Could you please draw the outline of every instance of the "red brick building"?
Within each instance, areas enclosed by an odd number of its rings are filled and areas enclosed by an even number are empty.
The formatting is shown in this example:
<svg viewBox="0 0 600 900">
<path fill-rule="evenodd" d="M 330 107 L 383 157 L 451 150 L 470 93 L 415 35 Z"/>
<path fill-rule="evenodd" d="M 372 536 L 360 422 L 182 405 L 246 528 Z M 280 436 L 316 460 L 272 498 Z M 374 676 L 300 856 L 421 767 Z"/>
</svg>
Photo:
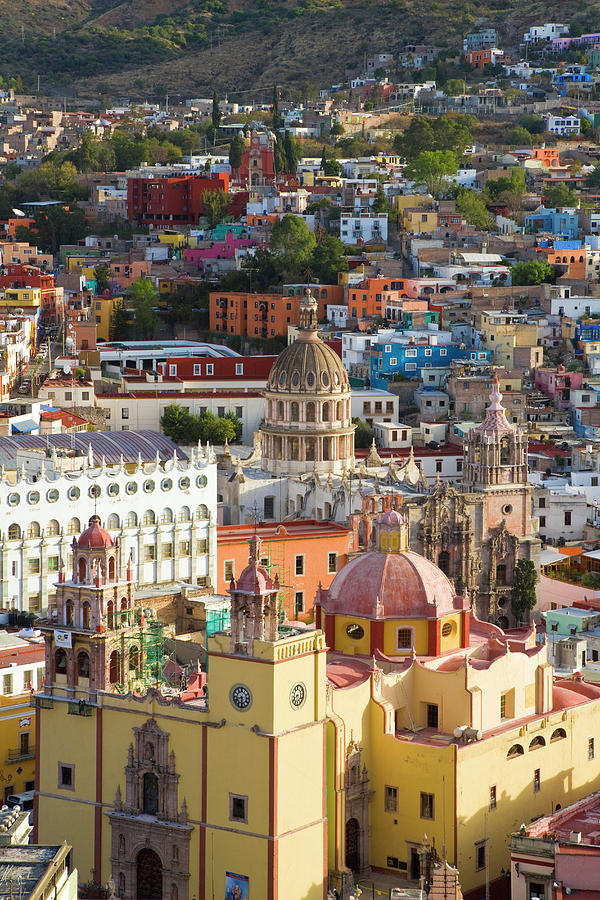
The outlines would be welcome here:
<svg viewBox="0 0 600 900">
<path fill-rule="evenodd" d="M 218 173 L 211 176 L 188 175 L 152 178 L 129 178 L 127 190 L 128 220 L 139 225 L 152 225 L 158 229 L 172 227 L 176 225 L 196 225 L 203 214 L 202 196 L 206 191 L 229 190 L 229 175 L 225 173 Z"/>
<path fill-rule="evenodd" d="M 6 268 L 6 274 L 0 276 L 0 289 L 14 289 L 35 288 L 41 290 L 41 297 L 40 320 L 44 323 L 48 324 L 61 322 L 64 314 L 63 301 L 64 292 L 62 288 L 57 290 L 55 283 L 54 275 L 45 272 L 37 267 L 21 264 L 9 264 Z"/>
<path fill-rule="evenodd" d="M 245 187 L 249 187 L 273 184 L 275 180 L 274 153 L 274 138 L 271 132 L 259 132 L 253 131 L 248 145 L 244 153 L 239 171 L 239 181 Z"/>
</svg>

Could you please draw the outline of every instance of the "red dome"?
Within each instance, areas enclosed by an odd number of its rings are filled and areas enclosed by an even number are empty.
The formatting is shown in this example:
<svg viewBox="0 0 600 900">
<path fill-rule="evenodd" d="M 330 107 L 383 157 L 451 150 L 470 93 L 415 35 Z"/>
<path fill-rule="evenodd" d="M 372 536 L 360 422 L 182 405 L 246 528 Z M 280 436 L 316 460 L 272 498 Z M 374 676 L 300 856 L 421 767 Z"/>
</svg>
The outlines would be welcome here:
<svg viewBox="0 0 600 900">
<path fill-rule="evenodd" d="M 78 547 L 83 549 L 98 548 L 107 548 L 114 547 L 114 543 L 113 539 L 108 532 L 101 527 L 100 519 L 97 515 L 93 515 L 89 522 L 89 526 L 81 535 L 78 541 Z"/>
<path fill-rule="evenodd" d="M 463 608 L 464 599 L 456 596 L 452 585 L 444 573 L 435 565 L 424 557 L 411 551 L 399 552 L 381 552 L 371 551 L 360 555 L 347 563 L 335 577 L 328 591 L 323 593 L 322 607 L 325 614 L 352 615 L 363 618 L 436 618 Z"/>
</svg>

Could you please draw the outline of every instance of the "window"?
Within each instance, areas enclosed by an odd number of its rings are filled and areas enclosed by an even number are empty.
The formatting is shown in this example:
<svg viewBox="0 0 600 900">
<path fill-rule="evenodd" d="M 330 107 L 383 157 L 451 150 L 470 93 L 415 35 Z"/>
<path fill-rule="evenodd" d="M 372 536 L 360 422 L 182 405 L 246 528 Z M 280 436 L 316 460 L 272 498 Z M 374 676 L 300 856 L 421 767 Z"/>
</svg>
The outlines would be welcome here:
<svg viewBox="0 0 600 900">
<path fill-rule="evenodd" d="M 439 728 L 438 727 L 438 704 L 427 704 L 427 727 L 435 729 Z"/>
<path fill-rule="evenodd" d="M 539 792 L 541 788 L 541 784 L 540 769 L 534 769 L 533 787 L 534 793 Z"/>
<path fill-rule="evenodd" d="M 595 751 L 594 738 L 589 738 L 588 741 L 588 760 L 593 760 L 595 755 Z"/>
<path fill-rule="evenodd" d="M 438 460 L 436 462 L 436 473 L 440 473 L 442 472 L 443 462 L 444 461 Z"/>
<path fill-rule="evenodd" d="M 25 670 L 23 674 L 23 682 L 24 690 L 29 690 L 33 688 L 33 670 Z"/>
<path fill-rule="evenodd" d="M 303 554 L 295 555 L 295 572 L 296 576 L 300 576 L 305 574 L 305 566 L 304 561 L 305 559 Z"/>
<path fill-rule="evenodd" d="M 426 819 L 434 820 L 434 795 L 429 793 L 421 792 L 420 797 L 420 817 Z"/>
<path fill-rule="evenodd" d="M 224 582 L 231 582 L 234 578 L 234 560 L 224 560 Z"/>
<path fill-rule="evenodd" d="M 480 871 L 486 868 L 486 846 L 485 842 L 480 844 L 476 845 L 476 870 Z"/>
<path fill-rule="evenodd" d="M 28 559 L 29 567 L 29 574 L 31 575 L 40 574 L 40 559 Z"/>
<path fill-rule="evenodd" d="M 540 516 L 539 519 L 539 526 L 541 527 L 545 527 L 546 525 L 546 517 L 544 516 Z"/>
<path fill-rule="evenodd" d="M 58 765 L 58 787 L 65 789 L 74 790 L 74 765 L 66 764 L 59 762 Z"/>
<path fill-rule="evenodd" d="M 179 544 L 179 556 L 189 556 L 190 552 L 190 540 L 186 541 L 181 541 Z"/>
<path fill-rule="evenodd" d="M 397 632 L 397 649 L 411 649 L 412 645 L 412 630 L 409 628 L 399 628 Z"/>
<path fill-rule="evenodd" d="M 527 900 L 545 900 L 545 886 L 543 882 L 537 882 L 529 881 L 528 884 L 528 893 Z"/>
<path fill-rule="evenodd" d="M 497 800 L 496 785 L 490 787 L 489 796 L 489 809 L 492 810 L 496 809 L 497 805 Z"/>
<path fill-rule="evenodd" d="M 272 495 L 264 498 L 263 505 L 263 512 L 264 518 L 271 519 L 269 518 L 274 518 L 274 503 L 275 499 Z"/>
<path fill-rule="evenodd" d="M 173 543 L 166 543 L 162 545 L 162 559 L 169 559 L 173 557 Z"/>
<path fill-rule="evenodd" d="M 397 812 L 398 808 L 398 788 L 391 786 L 385 786 L 384 793 L 384 808 L 385 812 Z"/>
<path fill-rule="evenodd" d="M 337 552 L 328 552 L 328 573 L 337 573 Z"/>
<path fill-rule="evenodd" d="M 204 538 L 198 540 L 196 545 L 198 553 L 203 554 L 208 552 L 208 538 Z"/>
<path fill-rule="evenodd" d="M 296 591 L 295 594 L 295 611 L 296 615 L 304 611 L 304 591 Z"/>
<path fill-rule="evenodd" d="M 244 374 L 244 367 L 243 363 L 236 363 L 235 366 L 235 374 L 239 376 Z"/>
<path fill-rule="evenodd" d="M 150 561 L 154 561 L 156 556 L 155 551 L 155 545 L 144 545 L 144 561 L 148 562 Z"/>
<path fill-rule="evenodd" d="M 566 526 L 570 526 L 572 522 L 572 515 L 571 511 L 565 511 L 564 514 L 564 525 Z"/>
<path fill-rule="evenodd" d="M 212 363 L 207 363 L 206 366 L 206 375 L 214 375 L 214 364 Z"/>
<path fill-rule="evenodd" d="M 507 759 L 512 759 L 520 756 L 524 754 L 524 750 L 522 746 L 518 744 L 514 744 L 516 745 L 512 745 L 507 754 Z"/>
<path fill-rule="evenodd" d="M 232 821 L 247 823 L 248 819 L 248 798 L 249 797 L 230 793 L 229 796 L 229 819 Z"/>
<path fill-rule="evenodd" d="M 121 418 L 125 420 L 129 419 L 129 409 L 127 408 L 122 408 L 121 413 Z"/>
<path fill-rule="evenodd" d="M 200 376 L 201 374 L 201 364 L 194 364 L 193 368 L 193 372 L 194 376 Z"/>
<path fill-rule="evenodd" d="M 507 694 L 503 693 L 500 698 L 500 718 L 503 719 L 507 718 L 507 712 L 506 708 L 507 702 Z"/>
</svg>

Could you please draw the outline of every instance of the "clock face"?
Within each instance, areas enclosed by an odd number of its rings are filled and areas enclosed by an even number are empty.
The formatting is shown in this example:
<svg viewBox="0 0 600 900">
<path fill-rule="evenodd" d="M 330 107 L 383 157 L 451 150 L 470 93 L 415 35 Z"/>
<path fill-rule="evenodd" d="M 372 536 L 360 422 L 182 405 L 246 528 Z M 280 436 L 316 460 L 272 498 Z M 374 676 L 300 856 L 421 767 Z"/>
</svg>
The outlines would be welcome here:
<svg viewBox="0 0 600 900">
<path fill-rule="evenodd" d="M 305 701 L 306 697 L 306 687 L 301 683 L 297 683 L 292 688 L 290 692 L 290 702 L 292 706 L 297 709 L 301 707 Z"/>
<path fill-rule="evenodd" d="M 230 691 L 230 701 L 235 708 L 242 711 L 249 709 L 252 703 L 252 694 L 248 687 L 242 684 L 235 684 Z"/>
</svg>

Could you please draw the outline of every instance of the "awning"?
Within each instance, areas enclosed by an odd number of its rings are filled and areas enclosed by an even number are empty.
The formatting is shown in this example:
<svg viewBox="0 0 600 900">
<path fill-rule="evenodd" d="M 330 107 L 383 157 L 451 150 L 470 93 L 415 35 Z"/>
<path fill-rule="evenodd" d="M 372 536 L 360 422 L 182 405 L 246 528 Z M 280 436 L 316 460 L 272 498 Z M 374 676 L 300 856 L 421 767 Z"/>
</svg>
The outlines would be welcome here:
<svg viewBox="0 0 600 900">
<path fill-rule="evenodd" d="M 37 422 L 32 419 L 29 419 L 12 424 L 12 434 L 24 434 L 39 430 L 40 424 Z"/>
</svg>

